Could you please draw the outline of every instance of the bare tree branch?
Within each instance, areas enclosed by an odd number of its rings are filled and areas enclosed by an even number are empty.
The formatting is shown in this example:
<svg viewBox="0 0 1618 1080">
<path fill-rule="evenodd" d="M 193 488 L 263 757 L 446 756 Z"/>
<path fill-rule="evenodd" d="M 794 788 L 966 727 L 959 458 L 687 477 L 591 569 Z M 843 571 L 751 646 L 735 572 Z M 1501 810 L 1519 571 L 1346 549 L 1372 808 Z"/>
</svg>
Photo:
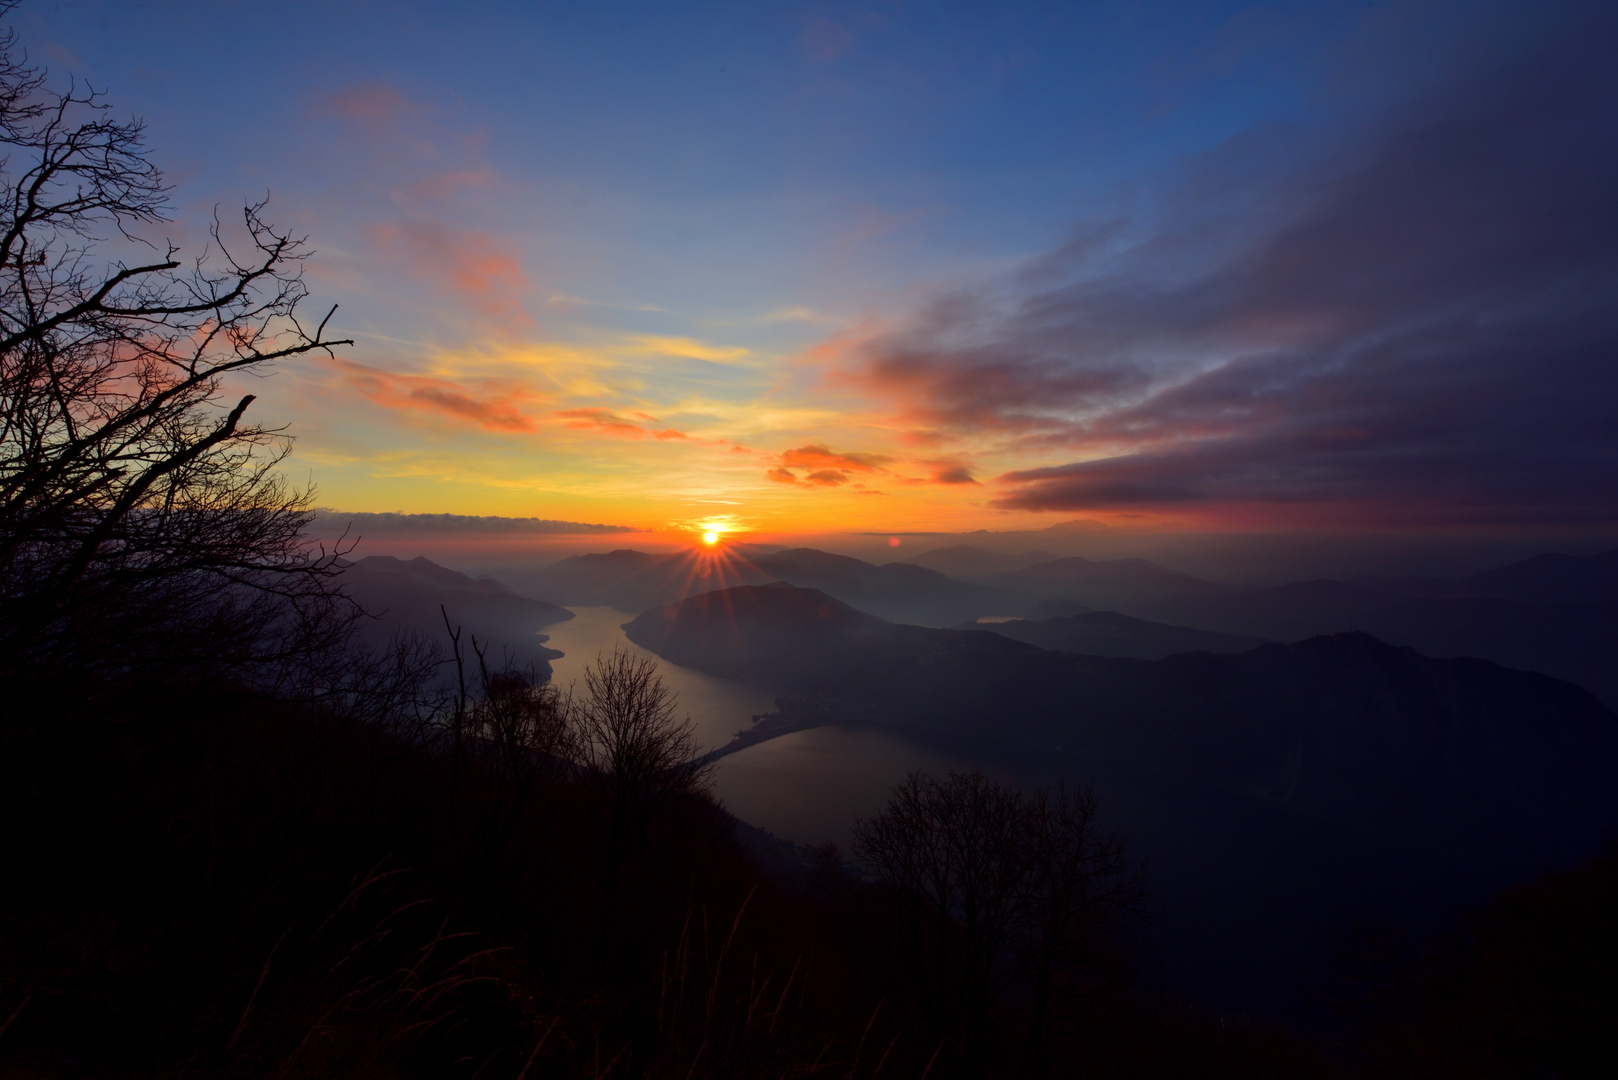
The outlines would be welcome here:
<svg viewBox="0 0 1618 1080">
<path fill-rule="evenodd" d="M 240 244 L 229 242 L 216 214 L 207 248 L 186 262 L 173 244 L 147 238 L 142 231 L 167 219 L 169 188 L 147 155 L 142 123 L 117 118 L 99 90 L 75 81 L 59 92 L 20 53 L 14 31 L 0 32 L 0 603 L 0 674 L 53 664 L 138 664 L 142 650 L 190 640 L 209 627 L 217 656 L 285 655 L 300 620 L 341 617 L 334 582 L 343 550 L 313 549 L 302 540 L 313 493 L 289 487 L 277 469 L 291 447 L 285 433 L 246 421 L 251 394 L 228 406 L 220 398 L 230 375 L 267 373 L 278 362 L 352 343 L 326 337 L 334 305 L 309 332 L 297 313 L 308 294 L 301 273 L 307 242 L 268 223 L 262 200 L 243 207 Z M 126 262 L 119 253 L 131 241 L 160 255 Z"/>
</svg>

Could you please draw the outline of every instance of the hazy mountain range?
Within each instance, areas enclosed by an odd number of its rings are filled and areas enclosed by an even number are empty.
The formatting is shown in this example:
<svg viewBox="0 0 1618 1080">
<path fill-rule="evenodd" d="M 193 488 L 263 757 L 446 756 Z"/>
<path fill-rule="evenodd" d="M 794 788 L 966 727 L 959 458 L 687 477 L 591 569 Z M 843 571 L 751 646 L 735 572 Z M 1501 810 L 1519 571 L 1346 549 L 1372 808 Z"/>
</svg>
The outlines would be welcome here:
<svg viewBox="0 0 1618 1080">
<path fill-rule="evenodd" d="M 513 583 L 528 592 L 564 604 L 604 604 L 635 612 L 716 589 L 780 581 L 823 590 L 866 611 L 894 620 L 944 626 L 994 612 L 999 595 L 996 589 L 956 580 L 924 566 L 901 562 L 876 565 L 854 558 L 807 548 L 772 550 L 744 546 L 726 550 L 721 556 L 700 550 L 672 555 L 655 555 L 627 549 L 572 557 L 536 572 L 515 578 Z"/>
<path fill-rule="evenodd" d="M 1012 555 L 961 545 L 928 552 L 904 562 L 878 564 L 806 548 L 774 550 L 743 545 L 718 557 L 706 551 L 664 555 L 628 550 L 572 557 L 539 570 L 507 574 L 513 585 L 530 595 L 563 604 L 603 604 L 634 613 L 722 588 L 778 582 L 820 590 L 858 609 L 891 621 L 938 627 L 956 626 L 985 617 L 1022 617 L 1029 621 L 1107 611 L 1141 621 L 1068 623 L 1041 628 L 1022 623 L 984 624 L 982 628 L 1064 651 L 1147 658 L 1200 649 L 1224 652 L 1239 645 L 1225 638 L 1289 641 L 1354 629 L 1438 657 L 1475 656 L 1568 679 L 1618 706 L 1618 550 L 1587 557 L 1544 555 L 1479 574 L 1454 578 L 1373 578 L 1304 581 L 1268 588 L 1237 588 L 1201 579 L 1139 559 L 1042 558 L 1043 551 Z M 1188 630 L 1219 636 L 1196 638 Z"/>
<path fill-rule="evenodd" d="M 765 685 L 781 693 L 836 699 L 865 722 L 1015 755 L 1059 749 L 1101 754 L 1239 789 L 1345 822 L 1395 821 L 1410 829 L 1417 809 L 1446 842 L 1459 842 L 1488 822 L 1480 838 L 1493 849 L 1517 833 L 1534 834 L 1541 809 L 1562 816 L 1618 803 L 1609 768 L 1618 764 L 1618 731 L 1613 714 L 1591 694 L 1569 683 L 1475 659 L 1435 659 L 1352 632 L 1221 655 L 1195 651 L 1152 662 L 1050 651 L 985 631 L 923 628 L 884 622 L 821 592 L 779 584 L 721 590 L 645 612 L 625 626 L 630 639 L 682 666 Z M 1575 773 L 1601 763 L 1582 787 Z M 1546 775 L 1530 783 L 1527 773 L 1543 764 Z"/>
<path fill-rule="evenodd" d="M 1192 652 L 1152 661 L 1052 652 L 984 630 L 937 629 L 888 623 L 819 591 L 778 584 L 715 591 L 645 612 L 625 626 L 631 639 L 676 663 L 774 688 L 789 716 L 871 726 L 948 748 L 963 759 L 1022 780 L 1093 782 L 1118 827 L 1147 861 L 1174 977 L 1214 1001 L 1262 1006 L 1280 997 L 1300 963 L 1322 963 L 1328 941 L 1370 916 L 1424 920 L 1543 868 L 1586 858 L 1618 832 L 1618 719 L 1590 693 L 1563 681 L 1474 659 L 1435 659 L 1352 632 L 1228 653 Z"/>
<path fill-rule="evenodd" d="M 1264 643 L 1263 639 L 1240 635 L 1223 634 L 1148 621 L 1110 611 L 1096 611 L 1041 619 L 1017 619 L 987 623 L 964 624 L 956 629 L 983 630 L 1050 650 L 1105 657 L 1124 657 L 1153 660 L 1188 652 L 1232 653 L 1246 651 Z"/>
<path fill-rule="evenodd" d="M 445 617 L 456 627 L 464 627 L 468 649 L 471 636 L 492 649 L 488 654 L 494 661 L 509 658 L 519 666 L 533 665 L 537 672 L 550 676 L 549 661 L 562 654 L 543 646 L 548 639 L 541 627 L 574 618 L 572 612 L 557 605 L 520 596 L 493 579 L 475 579 L 422 558 L 402 560 L 389 556 L 371 556 L 349 563 L 340 579 L 346 590 L 367 613 L 358 626 L 363 640 L 382 647 L 396 634 L 408 633 L 449 646 Z"/>
<path fill-rule="evenodd" d="M 1312 580 L 1259 590 L 1226 586 L 1137 559 L 1046 558 L 955 546 L 884 566 L 822 551 L 738 546 L 721 554 L 612 551 L 506 576 L 523 594 L 419 560 L 360 559 L 344 580 L 378 619 L 369 632 L 443 633 L 439 603 L 481 638 L 547 659 L 541 627 L 571 615 L 557 604 L 601 604 L 640 614 L 625 627 L 632 640 L 678 664 L 774 690 L 788 719 L 872 726 L 945 748 L 959 760 L 1024 781 L 1095 783 L 1103 806 L 1149 868 L 1169 975 L 1203 998 L 1245 1008 L 1273 1006 L 1354 920 L 1374 916 L 1426 921 L 1541 869 L 1587 857 L 1618 833 L 1618 720 L 1608 708 L 1618 697 L 1618 551 L 1590 557 L 1543 556 L 1464 578 Z"/>
</svg>

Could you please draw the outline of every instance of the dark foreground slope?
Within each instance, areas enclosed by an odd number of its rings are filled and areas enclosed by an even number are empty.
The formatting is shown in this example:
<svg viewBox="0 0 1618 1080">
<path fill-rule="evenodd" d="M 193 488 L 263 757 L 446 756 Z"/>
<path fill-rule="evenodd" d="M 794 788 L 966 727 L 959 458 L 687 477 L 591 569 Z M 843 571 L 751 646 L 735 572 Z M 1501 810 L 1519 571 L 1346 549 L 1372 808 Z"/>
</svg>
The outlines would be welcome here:
<svg viewBox="0 0 1618 1080">
<path fill-rule="evenodd" d="M 1192 653 L 1153 662 L 1050 652 L 993 634 L 887 624 L 815 591 L 778 586 L 720 591 L 643 614 L 626 628 L 631 639 L 679 664 L 767 685 L 838 717 L 949 745 L 968 759 L 1030 779 L 1093 780 L 1138 854 L 1146 857 L 1163 910 L 1162 935 L 1177 976 L 1209 995 L 1232 1004 L 1274 1005 L 1287 982 L 1355 919 L 1377 913 L 1420 920 L 1537 871 L 1592 855 L 1618 826 L 1618 722 L 1592 695 L 1568 683 L 1471 659 L 1437 660 L 1357 634 L 1338 634 L 1231 655 Z"/>
<path fill-rule="evenodd" d="M 162 696 L 133 695 L 81 678 L 53 702 L 49 724 L 8 732 L 0 762 L 0 809 L 9 830 L 0 882 L 0 1076 L 44 1080 L 178 1080 L 185 1077 L 440 1080 L 821 1077 L 831 1080 L 968 1076 L 960 1053 L 917 1024 L 920 1002 L 889 951 L 890 897 L 845 876 L 833 852 L 787 879 L 761 873 L 733 832 L 734 821 L 700 790 L 643 802 L 636 844 L 615 845 L 610 802 L 591 771 L 507 753 L 512 742 L 460 744 L 443 725 L 366 722 L 224 686 L 170 685 Z M 1085 995 L 1049 1068 L 1030 1074 L 1007 1052 L 987 1077 L 1083 1076 L 1157 1080 L 1267 1076 L 1314 1080 L 1337 1074 L 1301 1039 L 1211 1020 L 1110 981 Z M 1015 1000 L 995 1013 L 1014 1049 L 1021 1021 Z"/>
</svg>

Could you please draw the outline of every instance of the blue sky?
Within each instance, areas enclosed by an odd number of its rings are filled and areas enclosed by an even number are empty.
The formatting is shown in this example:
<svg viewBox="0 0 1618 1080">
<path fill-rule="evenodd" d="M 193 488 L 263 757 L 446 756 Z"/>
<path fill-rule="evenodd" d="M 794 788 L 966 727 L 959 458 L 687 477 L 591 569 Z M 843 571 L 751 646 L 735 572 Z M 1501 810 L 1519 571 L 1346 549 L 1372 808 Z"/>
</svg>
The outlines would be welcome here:
<svg viewBox="0 0 1618 1080">
<path fill-rule="evenodd" d="M 353 509 L 516 513 L 661 525 L 724 513 L 748 529 L 825 517 L 846 525 L 953 525 L 1064 512 L 1243 517 L 1299 498 L 1261 485 L 1086 487 L 1069 499 L 1030 498 L 1058 468 L 1138 467 L 1165 443 L 1130 443 L 1110 419 L 1276 345 L 1274 325 L 1310 323 L 1302 311 L 1247 313 L 1270 327 L 1256 338 L 1201 334 L 1167 343 L 1131 324 L 1126 377 L 1106 375 L 1107 399 L 1071 389 L 1124 362 L 1099 347 L 1095 319 L 1035 334 L 1028 315 L 1053 295 L 1040 274 L 1099 296 L 1181 295 L 1191 281 L 1239 280 L 1245 260 L 1384 157 L 1404 125 L 1437 124 L 1495 75 L 1584 33 L 1595 5 L 1318 3 L 1286 4 L 762 4 L 132 3 L 31 3 L 13 15 L 27 48 L 56 74 L 88 78 L 149 122 L 152 153 L 176 184 L 174 234 L 195 242 L 201 215 L 268 191 L 278 219 L 312 236 L 316 299 L 339 302 L 353 366 L 286 372 L 266 401 L 300 434 L 298 458 L 331 502 Z M 949 386 L 977 386 L 992 367 L 994 379 L 1055 388 L 1051 415 L 965 415 Z M 1341 513 L 1377 498 L 1356 481 Z"/>
</svg>

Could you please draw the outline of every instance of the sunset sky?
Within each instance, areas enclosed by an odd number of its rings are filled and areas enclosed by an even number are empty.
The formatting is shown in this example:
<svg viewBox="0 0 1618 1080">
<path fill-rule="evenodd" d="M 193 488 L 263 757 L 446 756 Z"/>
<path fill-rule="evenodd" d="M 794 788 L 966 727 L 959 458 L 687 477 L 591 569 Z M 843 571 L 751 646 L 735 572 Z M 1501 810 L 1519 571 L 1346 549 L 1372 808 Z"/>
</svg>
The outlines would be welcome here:
<svg viewBox="0 0 1618 1080">
<path fill-rule="evenodd" d="M 334 326 L 358 343 L 335 358 L 290 364 L 256 389 L 260 423 L 287 423 L 298 440 L 291 473 L 319 484 L 321 504 L 351 510 L 526 516 L 661 529 L 702 522 L 769 531 L 1037 528 L 1065 518 L 1192 527 L 1603 528 L 1618 520 L 1618 23 L 1597 4 L 1386 3 L 740 4 L 145 3 L 29 2 L 13 18 L 34 60 L 107 89 L 118 108 L 147 118 L 152 154 L 175 186 L 173 237 L 195 247 L 209 212 L 269 193 L 272 219 L 310 235 L 312 305 L 341 304 Z"/>
</svg>

